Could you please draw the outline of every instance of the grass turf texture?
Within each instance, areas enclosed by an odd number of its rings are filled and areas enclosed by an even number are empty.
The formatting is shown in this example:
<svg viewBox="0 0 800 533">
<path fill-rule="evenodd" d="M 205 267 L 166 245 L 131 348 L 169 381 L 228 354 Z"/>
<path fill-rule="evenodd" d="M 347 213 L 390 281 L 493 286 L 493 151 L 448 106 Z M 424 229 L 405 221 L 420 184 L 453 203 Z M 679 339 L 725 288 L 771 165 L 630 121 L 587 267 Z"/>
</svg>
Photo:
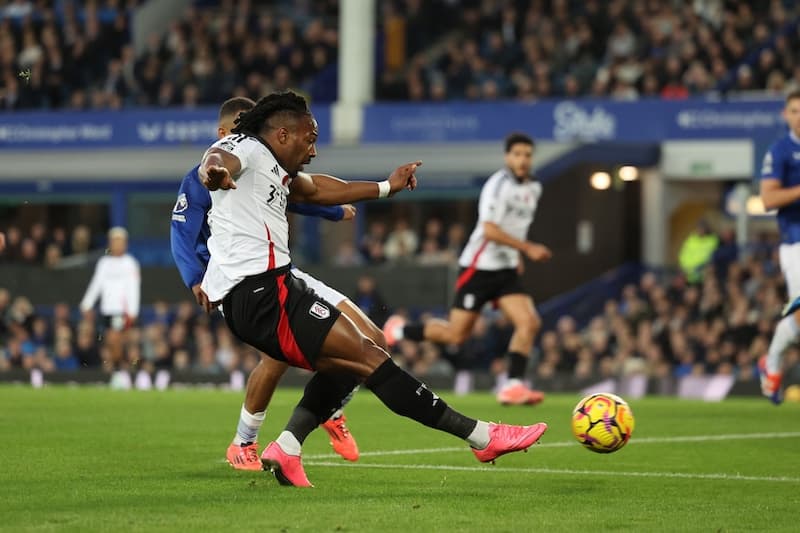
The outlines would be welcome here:
<svg viewBox="0 0 800 533">
<path fill-rule="evenodd" d="M 653 398 L 631 402 L 637 426 L 629 446 L 609 456 L 591 453 L 572 440 L 569 421 L 577 396 L 551 396 L 539 407 L 501 407 L 483 393 L 446 400 L 472 416 L 512 423 L 546 422 L 551 426 L 540 447 L 498 459 L 496 467 L 480 465 L 460 441 L 391 414 L 367 391 L 360 392 L 345 412 L 363 455 L 355 467 L 331 455 L 325 432 L 317 430 L 305 445 L 306 470 L 316 489 L 281 488 L 269 473 L 233 471 L 222 458 L 236 426 L 242 395 L 222 391 L 117 392 L 96 388 L 50 388 L 38 390 L 17 386 L 0 386 L 0 531 L 174 530 L 201 531 L 654 531 L 797 531 L 797 511 L 800 507 L 800 405 L 789 404 L 776 408 L 761 399 L 733 399 L 717 404 Z M 275 396 L 261 432 L 261 448 L 280 431 L 301 391 L 281 389 Z M 774 437 L 704 439 L 721 435 L 779 433 Z M 369 455 L 373 452 L 412 449 L 436 450 L 404 455 Z M 697 441 L 663 442 L 659 439 L 699 436 Z"/>
</svg>

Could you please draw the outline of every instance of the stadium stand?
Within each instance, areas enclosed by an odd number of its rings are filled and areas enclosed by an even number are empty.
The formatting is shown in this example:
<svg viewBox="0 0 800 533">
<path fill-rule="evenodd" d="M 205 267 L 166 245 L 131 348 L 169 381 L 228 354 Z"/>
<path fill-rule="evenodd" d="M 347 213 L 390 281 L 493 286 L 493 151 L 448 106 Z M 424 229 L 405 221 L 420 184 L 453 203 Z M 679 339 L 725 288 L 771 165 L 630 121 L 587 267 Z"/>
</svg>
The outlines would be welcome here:
<svg viewBox="0 0 800 533">
<path fill-rule="evenodd" d="M 749 1 L 639 2 L 628 0 L 573 2 L 566 1 L 388 0 L 381 2 L 378 100 L 481 100 L 591 97 L 680 99 L 699 94 L 759 91 L 783 93 L 800 87 L 800 70 L 794 58 L 800 46 L 799 5 L 788 0 Z M 134 106 L 183 106 L 214 105 L 233 94 L 257 97 L 272 90 L 295 88 L 321 102 L 336 99 L 336 52 L 338 41 L 336 2 L 302 3 L 289 9 L 285 1 L 266 6 L 249 2 L 198 2 L 162 36 L 154 34 L 138 57 L 131 46 L 130 13 L 138 1 L 58 2 L 50 9 L 47 2 L 12 1 L 0 5 L 0 106 L 4 109 L 115 109 Z"/>
</svg>

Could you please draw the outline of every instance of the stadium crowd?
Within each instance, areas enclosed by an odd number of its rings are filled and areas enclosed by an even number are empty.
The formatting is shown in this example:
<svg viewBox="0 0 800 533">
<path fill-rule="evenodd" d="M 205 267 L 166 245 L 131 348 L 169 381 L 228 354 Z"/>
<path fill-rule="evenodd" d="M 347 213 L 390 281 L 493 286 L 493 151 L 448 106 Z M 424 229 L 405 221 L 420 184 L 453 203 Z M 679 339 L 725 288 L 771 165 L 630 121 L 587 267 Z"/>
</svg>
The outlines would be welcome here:
<svg viewBox="0 0 800 533">
<path fill-rule="evenodd" d="M 800 71 L 795 58 L 800 42 L 798 27 L 799 4 L 789 0 L 768 0 L 757 2 L 742 0 L 652 1 L 620 0 L 573 2 L 566 0 L 544 2 L 539 0 L 499 1 L 463 0 L 459 2 L 409 0 L 384 2 L 383 26 L 386 37 L 386 66 L 378 93 L 380 100 L 492 100 L 512 98 L 526 100 L 550 97 L 610 97 L 623 100 L 641 98 L 679 99 L 716 90 L 720 92 L 766 90 L 781 94 L 800 87 Z"/>
<path fill-rule="evenodd" d="M 772 330 L 783 305 L 783 284 L 774 243 L 765 238 L 749 249 L 746 259 L 739 261 L 723 240 L 695 283 L 689 283 L 685 272 L 664 276 L 646 272 L 637 285 L 626 286 L 619 298 L 607 300 L 603 311 L 582 327 L 570 316 L 561 316 L 554 330 L 542 331 L 529 373 L 536 382 L 566 375 L 577 380 L 641 374 L 656 378 L 730 373 L 743 382 L 756 379 L 756 358 L 765 353 Z M 163 302 L 156 302 L 125 335 L 124 350 L 114 353 L 97 334 L 97 322 L 92 312 L 80 316 L 64 302 L 39 315 L 26 298 L 3 289 L 0 293 L 0 335 L 2 351 L 0 370 L 15 368 L 40 368 L 44 370 L 76 370 L 83 367 L 112 369 L 127 368 L 186 370 L 216 374 L 238 369 L 248 372 L 259 361 L 257 352 L 235 341 L 218 315 L 206 316 L 189 300 L 171 307 Z M 486 370 L 499 375 L 505 370 L 502 355 L 512 331 L 510 324 L 493 311 L 487 311 L 480 319 L 470 340 L 458 351 L 426 343 L 403 341 L 395 348 L 395 358 L 418 375 L 449 375 L 458 370 Z M 381 325 L 390 312 L 372 278 L 363 277 L 357 294 L 349 296 L 376 322 Z M 800 361 L 800 352 L 793 348 L 788 356 L 790 364 Z"/>
<path fill-rule="evenodd" d="M 780 93 L 800 88 L 800 70 L 795 57 L 800 45 L 800 5 L 790 0 L 601 1 L 481 0 L 380 0 L 379 5 L 379 78 L 375 92 L 379 100 L 483 100 L 589 96 L 622 99 L 651 98 L 677 99 L 710 92 L 744 92 L 758 90 Z M 291 88 L 309 93 L 316 102 L 336 99 L 337 0 L 265 3 L 227 0 L 195 2 L 163 35 L 152 34 L 138 53 L 132 43 L 131 18 L 139 0 L 26 1 L 6 0 L 0 3 L 0 109 L 115 109 L 134 106 L 182 106 L 215 105 L 234 94 L 256 98 L 271 91 Z"/>
<path fill-rule="evenodd" d="M 201 2 L 187 9 L 182 18 L 168 28 L 164 35 L 151 34 L 142 52 L 137 53 L 132 43 L 131 17 L 138 0 L 70 1 L 53 2 L 14 0 L 0 5 L 0 109 L 117 109 L 135 106 L 179 106 L 190 108 L 201 105 L 214 105 L 231 96 L 247 96 L 256 99 L 272 91 L 293 88 L 302 89 L 323 99 L 333 100 L 335 84 L 323 71 L 334 61 L 339 37 L 336 28 L 337 2 L 303 2 L 286 9 L 291 3 L 283 1 L 256 9 L 250 1 Z"/>
</svg>

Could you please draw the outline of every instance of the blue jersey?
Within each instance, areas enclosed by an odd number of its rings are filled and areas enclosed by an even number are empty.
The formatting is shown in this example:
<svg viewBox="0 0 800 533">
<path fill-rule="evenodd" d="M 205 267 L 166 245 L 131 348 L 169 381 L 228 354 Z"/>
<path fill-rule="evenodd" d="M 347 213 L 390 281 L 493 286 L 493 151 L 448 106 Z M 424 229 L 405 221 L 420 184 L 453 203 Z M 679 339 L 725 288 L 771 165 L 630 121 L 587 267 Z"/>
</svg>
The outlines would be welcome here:
<svg viewBox="0 0 800 533">
<path fill-rule="evenodd" d="M 201 183 L 198 172 L 199 166 L 195 166 L 182 180 L 177 200 L 172 212 L 170 238 L 172 255 L 185 285 L 190 288 L 202 281 L 210 256 L 207 245 L 211 233 L 207 220 L 207 215 L 211 207 L 211 197 L 209 192 Z M 340 206 L 327 207 L 309 204 L 300 204 L 288 203 L 287 210 L 309 216 L 317 216 L 335 221 L 342 220 L 345 210 Z"/>
<path fill-rule="evenodd" d="M 761 179 L 772 178 L 780 181 L 782 187 L 787 188 L 800 185 L 800 140 L 794 134 L 790 133 L 770 147 L 764 158 L 761 171 Z M 782 242 L 787 244 L 800 243 L 800 202 L 795 202 L 778 209 L 777 217 L 781 235 Z"/>
</svg>

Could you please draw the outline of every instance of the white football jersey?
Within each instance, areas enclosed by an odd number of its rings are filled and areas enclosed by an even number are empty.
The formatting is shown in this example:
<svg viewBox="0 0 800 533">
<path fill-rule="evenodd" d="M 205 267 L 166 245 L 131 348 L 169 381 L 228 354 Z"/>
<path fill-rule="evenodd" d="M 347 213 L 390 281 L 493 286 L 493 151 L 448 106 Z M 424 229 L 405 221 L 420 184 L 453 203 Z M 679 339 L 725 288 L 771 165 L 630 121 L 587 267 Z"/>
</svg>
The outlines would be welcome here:
<svg viewBox="0 0 800 533">
<path fill-rule="evenodd" d="M 509 169 L 505 168 L 494 173 L 482 187 L 478 208 L 479 214 L 477 223 L 459 259 L 460 266 L 492 271 L 517 267 L 519 260 L 519 252 L 514 248 L 489 241 L 484 236 L 483 222 L 492 222 L 498 225 L 503 231 L 519 240 L 527 240 L 528 230 L 533 220 L 542 190 L 541 183 L 531 180 L 520 182 Z"/>
<path fill-rule="evenodd" d="M 219 301 L 236 285 L 246 277 L 290 264 L 288 222 L 285 212 L 291 179 L 286 171 L 281 167 L 268 147 L 257 138 L 240 134 L 224 137 L 210 147 L 225 150 L 239 159 L 242 168 L 235 177 L 237 189 L 211 191 L 212 205 L 208 217 L 211 236 L 208 241 L 210 260 L 201 286 L 211 301 Z"/>
</svg>

